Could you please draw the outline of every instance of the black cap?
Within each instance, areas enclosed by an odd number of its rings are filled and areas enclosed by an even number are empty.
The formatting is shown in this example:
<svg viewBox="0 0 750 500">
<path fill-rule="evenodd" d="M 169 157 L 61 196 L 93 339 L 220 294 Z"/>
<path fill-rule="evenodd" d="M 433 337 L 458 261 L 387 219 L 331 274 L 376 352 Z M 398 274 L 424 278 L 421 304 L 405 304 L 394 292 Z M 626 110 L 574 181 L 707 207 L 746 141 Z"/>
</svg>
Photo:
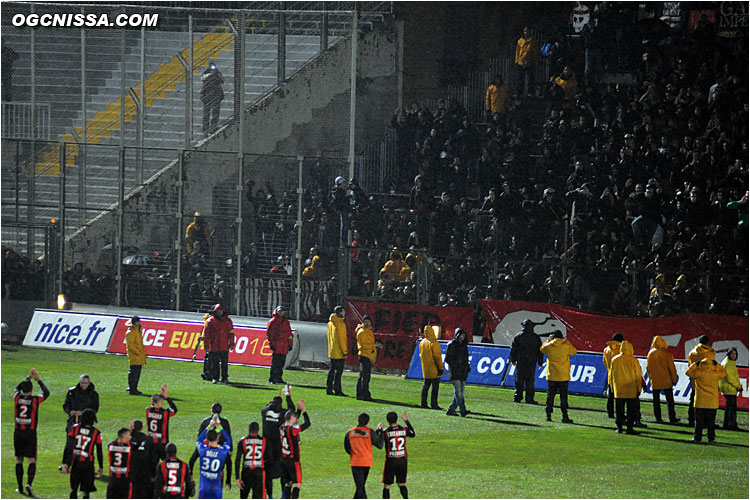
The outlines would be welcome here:
<svg viewBox="0 0 750 500">
<path fill-rule="evenodd" d="M 135 315 L 131 317 L 131 323 L 134 322 L 140 322 L 140 320 L 139 316 Z"/>
<path fill-rule="evenodd" d="M 702 335 L 699 339 L 699 343 L 707 345 L 709 344 L 709 337 L 706 335 Z"/>
<path fill-rule="evenodd" d="M 364 315 L 362 318 L 363 323 L 366 320 L 371 320 L 370 316 L 368 315 Z"/>
<path fill-rule="evenodd" d="M 615 333 L 612 337 L 612 340 L 615 341 L 622 342 L 624 339 L 623 334 L 619 333 Z"/>
<path fill-rule="evenodd" d="M 555 330 L 553 334 L 553 337 L 556 338 L 560 338 L 560 339 L 564 338 L 562 332 L 559 330 Z"/>
<path fill-rule="evenodd" d="M 529 319 L 524 319 L 521 324 L 521 326 L 525 328 L 527 327 L 531 327 L 535 326 L 535 323 Z"/>
</svg>

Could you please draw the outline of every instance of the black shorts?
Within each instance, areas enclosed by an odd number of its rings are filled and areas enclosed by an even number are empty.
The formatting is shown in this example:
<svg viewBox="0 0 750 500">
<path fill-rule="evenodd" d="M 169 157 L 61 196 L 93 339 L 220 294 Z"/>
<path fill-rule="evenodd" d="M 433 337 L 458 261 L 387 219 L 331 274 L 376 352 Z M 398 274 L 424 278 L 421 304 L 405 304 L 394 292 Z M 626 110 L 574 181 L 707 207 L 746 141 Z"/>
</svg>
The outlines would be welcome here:
<svg viewBox="0 0 750 500">
<path fill-rule="evenodd" d="M 384 484 L 390 485 L 394 484 L 394 476 L 396 484 L 405 484 L 407 480 L 407 475 L 408 461 L 404 458 L 400 458 L 396 459 L 386 459 L 384 467 L 382 482 Z"/>
<path fill-rule="evenodd" d="M 37 435 L 36 430 L 25 430 L 15 429 L 14 434 L 14 448 L 16 457 L 35 458 L 37 457 Z"/>
<path fill-rule="evenodd" d="M 302 483 L 301 467 L 300 462 L 290 460 L 282 459 L 281 463 L 282 473 L 281 477 L 283 484 L 291 483 L 292 484 L 298 483 Z"/>
<path fill-rule="evenodd" d="M 110 477 L 109 483 L 106 492 L 106 498 L 111 499 L 126 499 L 133 498 L 132 493 L 132 484 L 129 478 L 122 478 Z"/>
<path fill-rule="evenodd" d="M 247 498 L 249 493 L 252 491 L 252 498 L 264 498 L 263 491 L 265 487 L 265 473 L 264 469 L 258 468 L 254 469 L 248 468 L 243 468 L 241 472 L 241 479 L 244 485 L 244 488 L 240 490 L 240 498 Z"/>
<path fill-rule="evenodd" d="M 70 484 L 72 490 L 77 491 L 79 487 L 82 492 L 93 492 L 97 491 L 94 483 L 95 475 L 94 463 L 89 461 L 84 462 L 80 461 L 74 461 L 70 471 Z"/>
</svg>

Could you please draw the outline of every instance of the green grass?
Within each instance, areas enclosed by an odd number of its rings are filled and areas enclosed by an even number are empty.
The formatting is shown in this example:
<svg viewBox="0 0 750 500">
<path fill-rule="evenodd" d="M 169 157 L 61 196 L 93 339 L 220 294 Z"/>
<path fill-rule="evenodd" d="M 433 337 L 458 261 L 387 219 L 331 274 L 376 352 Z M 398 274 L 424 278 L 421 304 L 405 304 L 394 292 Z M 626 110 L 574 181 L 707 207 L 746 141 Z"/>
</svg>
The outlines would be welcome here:
<svg viewBox="0 0 750 500">
<path fill-rule="evenodd" d="M 650 403 L 642 403 L 642 413 L 649 426 L 639 437 L 614 434 L 614 422 L 606 417 L 602 398 L 570 396 L 572 426 L 560 423 L 560 412 L 556 410 L 553 423 L 546 422 L 543 406 L 513 404 L 511 390 L 469 386 L 466 391 L 467 405 L 474 413 L 466 418 L 447 417 L 445 413 L 417 408 L 421 383 L 390 376 L 372 376 L 372 396 L 391 403 L 367 403 L 325 395 L 325 373 L 316 371 L 286 371 L 285 378 L 293 387 L 293 399 L 305 398 L 313 427 L 303 433 L 301 447 L 303 478 L 302 498 L 351 498 L 354 487 L 343 443 L 344 433 L 355 424 L 358 413 L 368 411 L 373 427 L 391 410 L 408 412 L 418 436 L 408 441 L 410 497 L 419 498 L 748 498 L 748 433 L 717 430 L 717 445 L 690 445 L 691 430 L 685 427 L 653 424 Z M 2 498 L 16 497 L 13 452 L 12 394 L 14 386 L 35 366 L 53 394 L 40 408 L 38 473 L 33 487 L 41 498 L 67 498 L 69 478 L 56 471 L 63 455 L 65 415 L 61 408 L 66 389 L 76 383 L 79 373 L 89 373 L 101 397 L 99 425 L 106 443 L 115 438 L 117 428 L 127 425 L 129 416 L 143 419 L 148 398 L 126 396 L 127 364 L 126 357 L 20 348 L 2 350 Z M 180 411 L 170 422 L 170 435 L 183 459 L 190 457 L 199 421 L 210 413 L 210 403 L 219 399 L 238 439 L 250 421 L 260 420 L 259 410 L 275 395 L 277 388 L 266 385 L 268 370 L 230 366 L 230 378 L 236 386 L 211 385 L 199 379 L 201 364 L 149 359 L 141 377 L 140 390 L 153 393 L 166 381 Z M 367 483 L 370 498 L 380 498 L 383 450 L 375 450 L 375 463 Z M 356 373 L 344 373 L 344 391 L 351 395 L 355 393 Z M 451 385 L 442 384 L 440 404 L 447 408 L 453 393 Z M 96 498 L 105 498 L 106 482 L 97 482 Z M 739 413 L 741 428 L 748 428 L 748 413 Z M 678 406 L 678 416 L 686 421 L 687 408 Z M 224 498 L 239 498 L 236 486 Z"/>
</svg>

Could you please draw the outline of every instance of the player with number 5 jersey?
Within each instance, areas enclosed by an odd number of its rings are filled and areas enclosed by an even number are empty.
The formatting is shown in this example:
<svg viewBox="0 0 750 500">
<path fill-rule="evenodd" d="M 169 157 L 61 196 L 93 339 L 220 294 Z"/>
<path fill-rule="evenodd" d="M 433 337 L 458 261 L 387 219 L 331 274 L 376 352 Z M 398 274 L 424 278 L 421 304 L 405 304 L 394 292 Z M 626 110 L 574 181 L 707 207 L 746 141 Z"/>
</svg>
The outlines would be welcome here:
<svg viewBox="0 0 750 500">
<path fill-rule="evenodd" d="M 394 482 L 394 477 L 399 487 L 401 494 L 403 498 L 408 498 L 408 490 L 406 485 L 407 479 L 407 463 L 406 437 L 415 437 L 415 432 L 405 411 L 402 417 L 406 426 L 402 426 L 398 425 L 398 416 L 396 412 L 389 412 L 386 417 L 389 424 L 384 433 L 385 437 L 386 456 L 382 481 L 384 486 L 383 493 L 383 498 L 390 498 L 390 489 Z"/>
<path fill-rule="evenodd" d="M 155 486 L 155 497 L 175 499 L 193 497 L 195 490 L 195 485 L 188 464 L 177 458 L 177 446 L 173 443 L 168 443 L 165 447 L 165 451 L 167 458 L 158 465 L 157 470 Z"/>
</svg>

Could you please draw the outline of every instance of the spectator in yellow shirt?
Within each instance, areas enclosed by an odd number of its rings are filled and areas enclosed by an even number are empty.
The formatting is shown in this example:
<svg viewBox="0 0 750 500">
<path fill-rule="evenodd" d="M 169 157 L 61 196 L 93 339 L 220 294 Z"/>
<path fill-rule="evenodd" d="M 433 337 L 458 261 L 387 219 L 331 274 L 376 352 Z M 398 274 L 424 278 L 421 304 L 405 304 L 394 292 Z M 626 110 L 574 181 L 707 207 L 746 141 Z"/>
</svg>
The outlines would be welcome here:
<svg viewBox="0 0 750 500">
<path fill-rule="evenodd" d="M 492 121 L 492 117 L 496 113 L 504 117 L 506 114 L 511 102 L 509 89 L 502 79 L 501 75 L 496 74 L 492 83 L 487 89 L 485 101 L 485 107 L 488 121 Z"/>
<path fill-rule="evenodd" d="M 525 94 L 530 96 L 534 85 L 534 51 L 535 43 L 528 27 L 524 27 L 522 36 L 517 41 L 515 56 L 515 64 L 518 69 L 519 79 L 517 94 L 521 95 Z M 528 77 L 528 83 L 526 80 Z"/>
</svg>

